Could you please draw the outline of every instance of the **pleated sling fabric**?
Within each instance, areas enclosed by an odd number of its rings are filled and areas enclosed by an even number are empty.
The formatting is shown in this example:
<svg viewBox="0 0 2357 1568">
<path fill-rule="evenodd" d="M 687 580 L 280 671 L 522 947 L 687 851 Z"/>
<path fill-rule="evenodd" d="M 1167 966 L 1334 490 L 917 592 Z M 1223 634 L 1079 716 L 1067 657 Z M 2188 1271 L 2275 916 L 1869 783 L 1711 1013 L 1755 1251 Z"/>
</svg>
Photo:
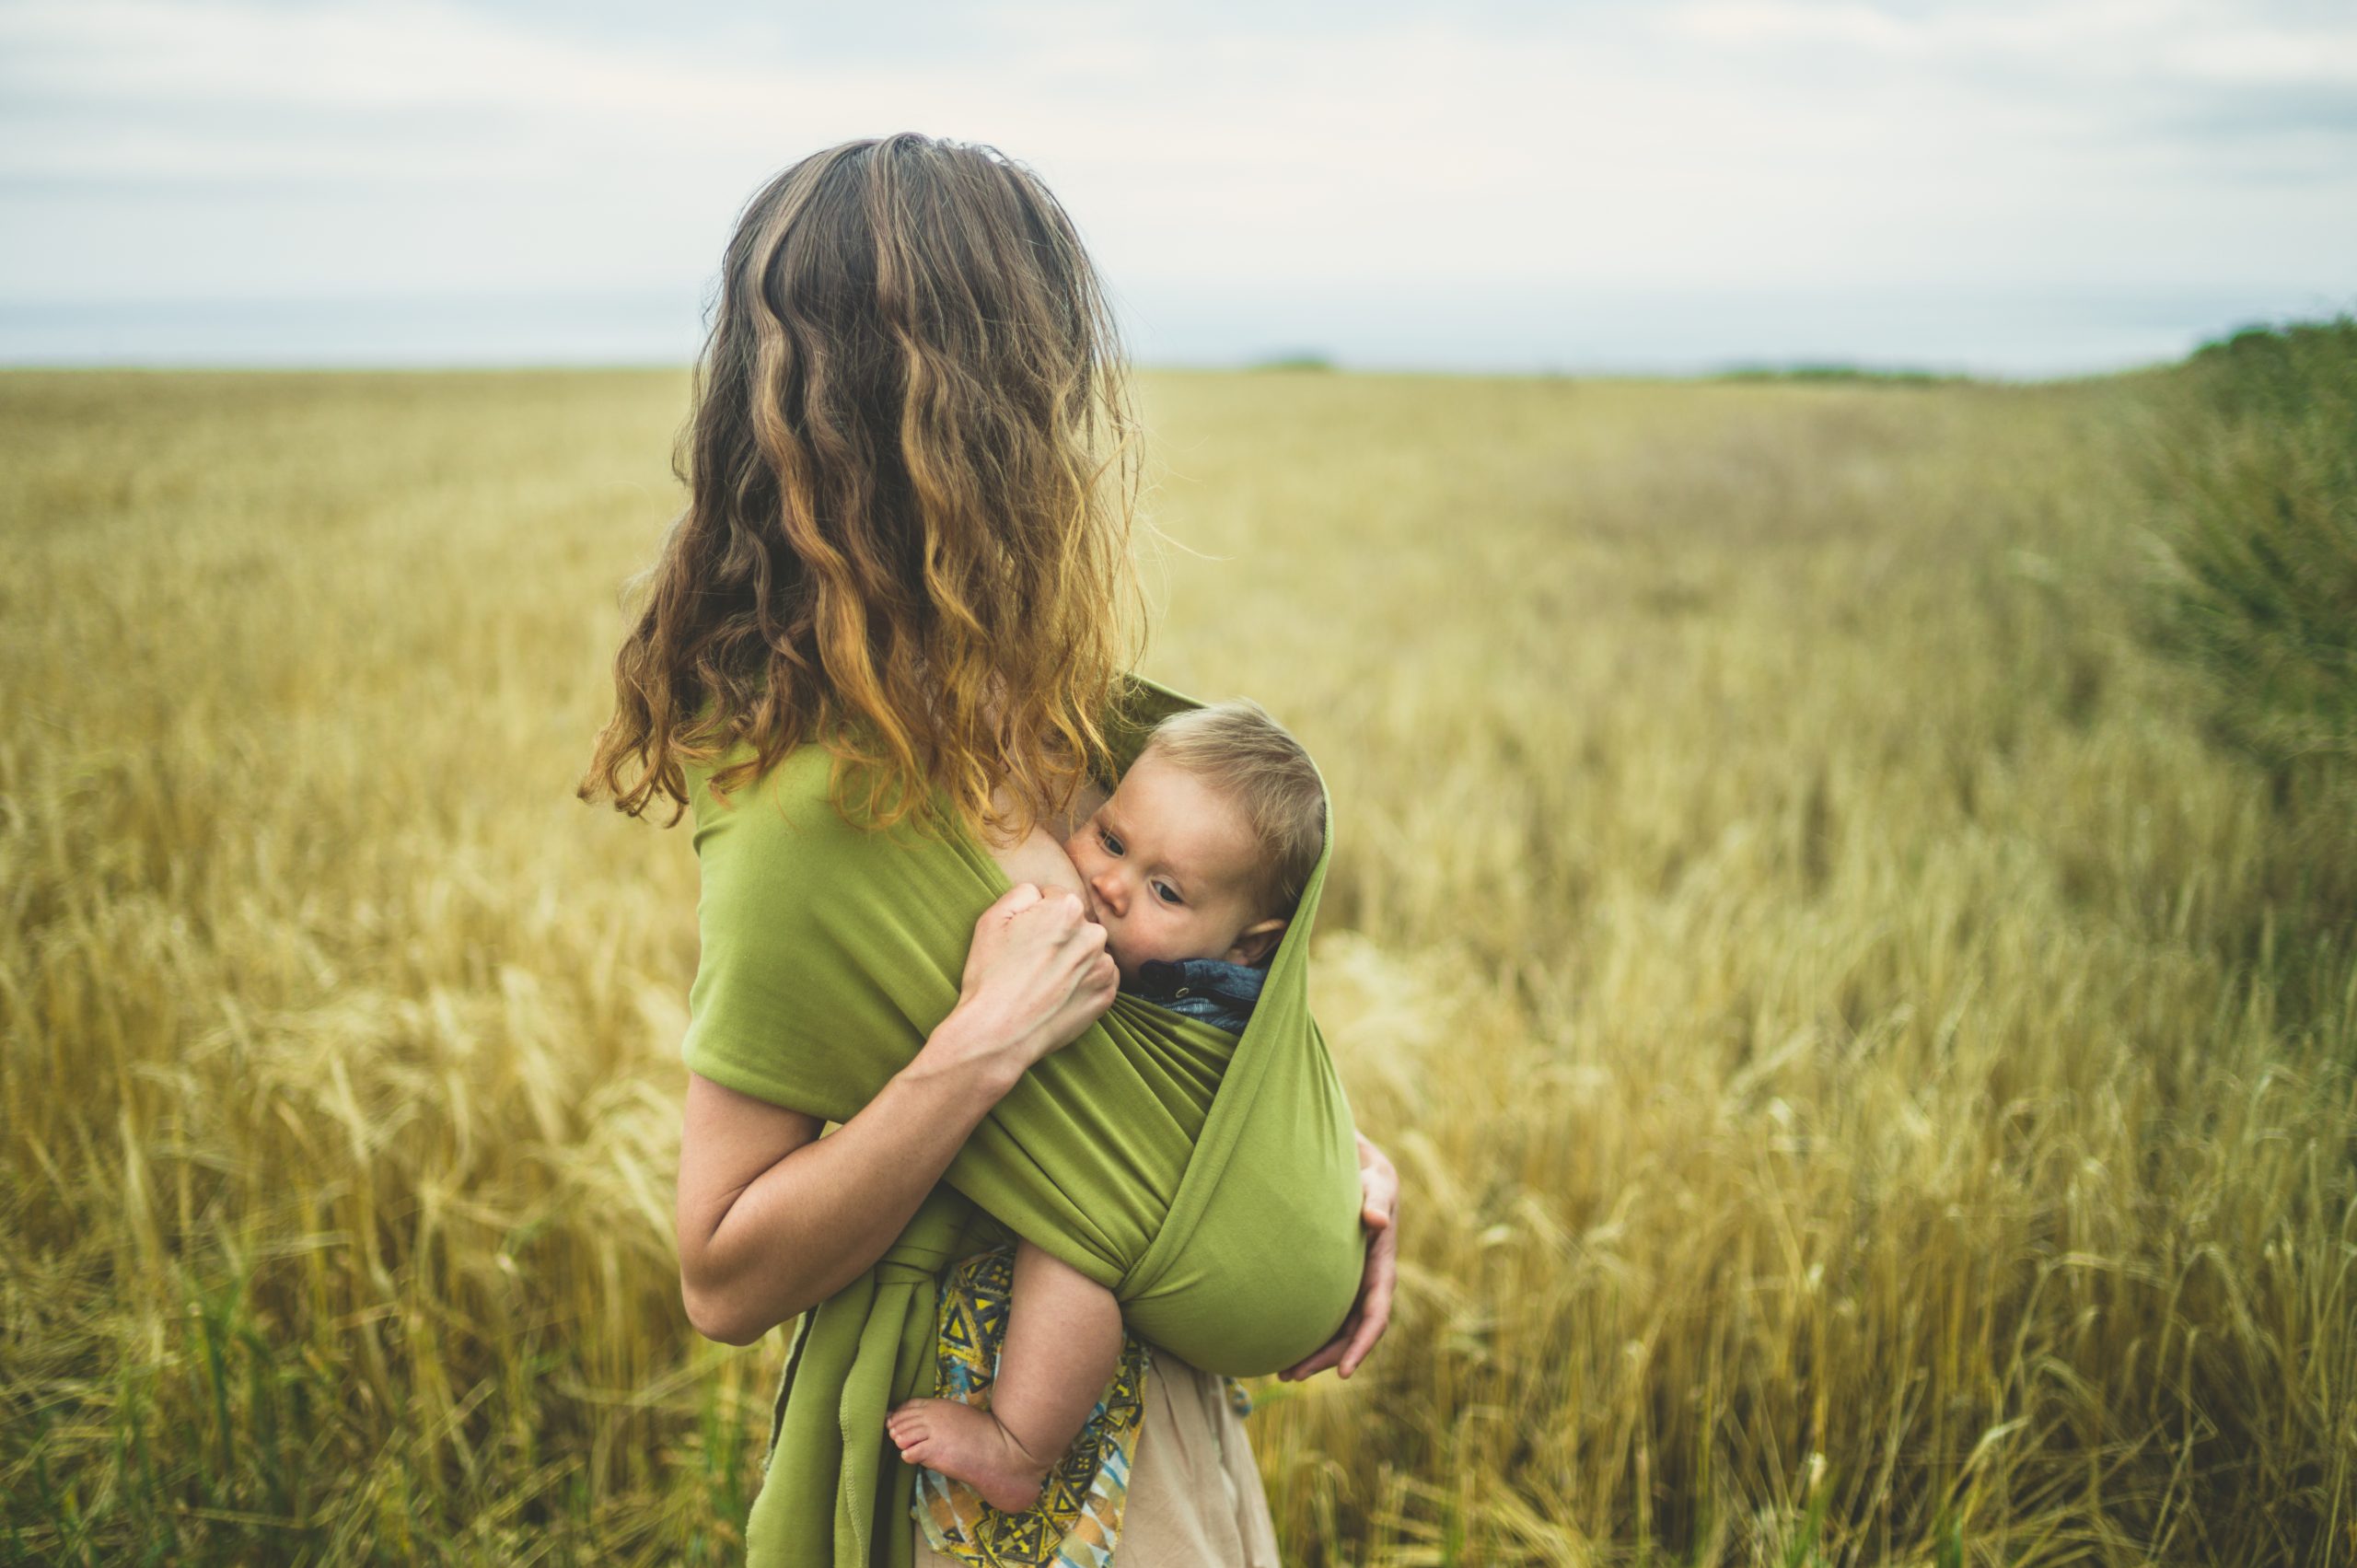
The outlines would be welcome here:
<svg viewBox="0 0 2357 1568">
<path fill-rule="evenodd" d="M 771 1447 L 746 1537 L 752 1568 L 904 1568 L 912 1547 L 911 1476 L 882 1432 L 889 1407 L 934 1390 L 935 1283 L 958 1260 L 1019 1234 L 1117 1293 L 1132 1332 L 1208 1372 L 1253 1376 L 1283 1369 L 1328 1340 L 1353 1301 L 1364 1257 L 1353 1117 L 1306 1000 L 1306 948 L 1333 842 L 1329 802 L 1327 844 L 1275 955 L 1261 1001 L 1241 1039 L 1124 993 L 1089 1030 L 1031 1068 L 981 1124 L 882 1260 L 798 1320 L 773 1413 Z M 682 1053 L 690 1069 L 735 1090 L 837 1122 L 849 1120 L 911 1059 L 954 1005 L 976 918 L 1010 887 L 1002 867 L 969 832 L 869 831 L 846 822 L 829 801 L 830 756 L 806 745 L 719 805 L 707 793 L 708 771 L 690 770 L 702 943 Z M 1196 703 L 1154 682 L 1132 680 L 1108 718 L 1115 768 L 1125 771 L 1154 722 Z"/>
</svg>

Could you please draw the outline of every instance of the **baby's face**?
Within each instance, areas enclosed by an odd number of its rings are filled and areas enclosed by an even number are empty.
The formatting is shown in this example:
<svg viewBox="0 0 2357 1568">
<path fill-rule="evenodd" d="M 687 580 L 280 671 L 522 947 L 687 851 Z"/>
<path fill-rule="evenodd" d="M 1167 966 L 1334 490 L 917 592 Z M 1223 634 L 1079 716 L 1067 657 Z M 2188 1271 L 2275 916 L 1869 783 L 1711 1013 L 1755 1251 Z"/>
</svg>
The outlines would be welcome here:
<svg viewBox="0 0 2357 1568">
<path fill-rule="evenodd" d="M 1065 849 L 1080 874 L 1089 913 L 1107 929 L 1107 945 L 1124 980 L 1133 980 L 1144 961 L 1210 958 L 1252 963 L 1282 921 L 1261 921 L 1250 897 L 1250 878 L 1260 850 L 1241 809 L 1215 789 L 1150 751 L 1131 767 L 1111 797 L 1066 841 Z"/>
</svg>

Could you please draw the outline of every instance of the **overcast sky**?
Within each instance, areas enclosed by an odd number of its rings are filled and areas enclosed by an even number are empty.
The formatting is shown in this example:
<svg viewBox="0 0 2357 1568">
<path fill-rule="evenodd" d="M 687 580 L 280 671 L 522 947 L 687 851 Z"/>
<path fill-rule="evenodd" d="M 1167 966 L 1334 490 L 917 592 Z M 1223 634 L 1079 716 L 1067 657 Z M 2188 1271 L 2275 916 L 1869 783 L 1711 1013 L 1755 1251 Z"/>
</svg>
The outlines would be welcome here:
<svg viewBox="0 0 2357 1568">
<path fill-rule="evenodd" d="M 2357 5 L 2348 0 L 2002 0 L 1882 5 L 1783 0 L 1450 4 L 831 5 L 493 0 L 0 0 L 0 359 L 544 361 L 685 359 L 734 213 L 769 172 L 836 140 L 907 129 L 989 143 L 1039 168 L 1083 226 L 1143 360 L 1210 363 L 1312 350 L 1356 366 L 1681 370 L 1746 360 L 1821 358 L 2049 375 L 2167 358 L 2239 320 L 2357 308 Z"/>
</svg>

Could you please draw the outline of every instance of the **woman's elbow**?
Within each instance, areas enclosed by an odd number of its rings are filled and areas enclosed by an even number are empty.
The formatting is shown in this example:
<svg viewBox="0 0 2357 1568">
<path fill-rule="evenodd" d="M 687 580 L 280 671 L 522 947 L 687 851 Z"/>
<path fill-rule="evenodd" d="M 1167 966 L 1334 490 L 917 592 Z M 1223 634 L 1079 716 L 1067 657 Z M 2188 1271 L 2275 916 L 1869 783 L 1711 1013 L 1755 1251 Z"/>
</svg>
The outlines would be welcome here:
<svg viewBox="0 0 2357 1568">
<path fill-rule="evenodd" d="M 827 1293 L 814 1282 L 797 1275 L 788 1278 L 738 1274 L 716 1277 L 689 1262 L 681 1268 L 681 1301 L 690 1324 L 702 1337 L 741 1348 L 754 1344 L 773 1329 L 789 1322 L 814 1305 Z"/>
<path fill-rule="evenodd" d="M 695 1332 L 709 1340 L 737 1347 L 750 1346 L 761 1339 L 780 1319 L 760 1321 L 760 1315 L 723 1294 L 702 1289 L 683 1274 L 681 1297 L 686 1315 Z"/>
</svg>

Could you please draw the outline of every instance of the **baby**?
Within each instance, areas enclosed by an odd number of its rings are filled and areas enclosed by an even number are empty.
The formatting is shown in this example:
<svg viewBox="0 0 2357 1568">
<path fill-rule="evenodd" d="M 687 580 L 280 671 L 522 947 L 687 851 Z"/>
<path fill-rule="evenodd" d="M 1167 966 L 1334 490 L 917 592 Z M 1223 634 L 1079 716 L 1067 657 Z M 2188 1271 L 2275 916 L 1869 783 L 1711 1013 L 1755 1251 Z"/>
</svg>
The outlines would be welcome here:
<svg viewBox="0 0 2357 1568">
<path fill-rule="evenodd" d="M 1089 916 L 1102 925 L 1124 991 L 1233 1032 L 1244 1030 L 1272 955 L 1323 848 L 1325 800 L 1316 770 L 1298 742 L 1255 703 L 1242 700 L 1178 714 L 1156 726 L 1112 795 L 1065 842 Z M 915 1399 L 895 1409 L 886 1424 L 904 1460 L 966 1482 L 995 1508 L 1015 1513 L 1036 1505 L 1048 1470 L 1062 1458 L 1114 1376 L 1124 1339 L 1120 1308 L 1111 1293 L 1026 1240 L 1016 1249 L 1005 1337 L 986 1411 L 948 1400 Z"/>
</svg>

